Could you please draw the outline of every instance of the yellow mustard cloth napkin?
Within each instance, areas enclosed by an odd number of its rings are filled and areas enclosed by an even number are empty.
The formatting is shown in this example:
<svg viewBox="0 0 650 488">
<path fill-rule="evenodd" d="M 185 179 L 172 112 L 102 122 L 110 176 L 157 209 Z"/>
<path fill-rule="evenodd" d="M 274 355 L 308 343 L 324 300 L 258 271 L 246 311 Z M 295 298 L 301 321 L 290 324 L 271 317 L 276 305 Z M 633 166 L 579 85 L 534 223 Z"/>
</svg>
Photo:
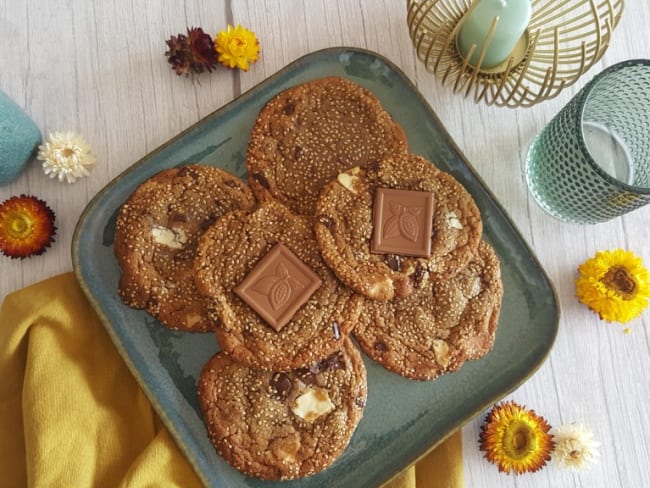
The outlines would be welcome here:
<svg viewBox="0 0 650 488">
<path fill-rule="evenodd" d="M 203 486 L 192 467 L 160 420 L 119 354 L 104 327 L 80 288 L 73 273 L 65 273 L 7 295 L 0 310 L 0 472 L 3 478 L 0 486 L 71 487 L 177 487 L 190 488 Z M 463 486 L 460 433 L 456 433 L 430 454 L 386 484 L 391 488 L 435 487 L 454 488 Z"/>
</svg>

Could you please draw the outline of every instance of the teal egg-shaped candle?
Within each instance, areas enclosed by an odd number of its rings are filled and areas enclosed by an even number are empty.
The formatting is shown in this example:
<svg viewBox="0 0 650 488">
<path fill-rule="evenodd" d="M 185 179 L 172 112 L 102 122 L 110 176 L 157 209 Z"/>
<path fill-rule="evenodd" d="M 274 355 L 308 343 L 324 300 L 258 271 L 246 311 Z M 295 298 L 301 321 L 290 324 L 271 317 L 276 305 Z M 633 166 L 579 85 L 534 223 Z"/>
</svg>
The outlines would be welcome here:
<svg viewBox="0 0 650 488">
<path fill-rule="evenodd" d="M 462 21 L 457 40 L 458 49 L 463 57 L 467 57 L 473 45 L 477 45 L 469 61 L 471 65 L 477 66 L 483 46 L 487 39 L 493 20 L 498 19 L 493 33 L 481 64 L 482 68 L 492 69 L 508 59 L 514 48 L 526 30 L 530 21 L 532 9 L 530 0 L 476 0 L 477 4 Z"/>
<path fill-rule="evenodd" d="M 17 178 L 26 165 L 35 155 L 38 146 L 42 141 L 40 130 L 28 115 L 12 100 L 0 90 L 0 186 L 9 183 Z"/>
</svg>

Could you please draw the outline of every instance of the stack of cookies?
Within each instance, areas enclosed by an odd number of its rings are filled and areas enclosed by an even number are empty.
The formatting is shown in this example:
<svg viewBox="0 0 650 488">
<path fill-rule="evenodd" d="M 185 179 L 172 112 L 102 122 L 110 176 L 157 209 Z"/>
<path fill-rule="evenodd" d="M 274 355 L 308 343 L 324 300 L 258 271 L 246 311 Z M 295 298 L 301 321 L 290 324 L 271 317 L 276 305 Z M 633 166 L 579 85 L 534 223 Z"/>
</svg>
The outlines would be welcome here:
<svg viewBox="0 0 650 488">
<path fill-rule="evenodd" d="M 346 448 L 362 416 L 367 392 L 365 367 L 358 347 L 386 368 L 411 379 L 430 380 L 486 353 L 492 348 L 502 297 L 499 263 L 494 251 L 482 238 L 481 216 L 471 196 L 455 179 L 422 158 L 409 153 L 405 134 L 371 93 L 348 80 L 331 77 L 304 83 L 276 95 L 260 112 L 252 130 L 247 153 L 248 184 L 221 169 L 195 164 L 164 171 L 142 183 L 122 207 L 117 220 L 115 250 L 122 272 L 118 293 L 128 306 L 145 309 L 168 328 L 192 332 L 215 332 L 221 350 L 206 363 L 199 378 L 198 393 L 209 437 L 219 454 L 243 473 L 264 479 L 291 479 L 313 474 L 329 466 Z"/>
</svg>

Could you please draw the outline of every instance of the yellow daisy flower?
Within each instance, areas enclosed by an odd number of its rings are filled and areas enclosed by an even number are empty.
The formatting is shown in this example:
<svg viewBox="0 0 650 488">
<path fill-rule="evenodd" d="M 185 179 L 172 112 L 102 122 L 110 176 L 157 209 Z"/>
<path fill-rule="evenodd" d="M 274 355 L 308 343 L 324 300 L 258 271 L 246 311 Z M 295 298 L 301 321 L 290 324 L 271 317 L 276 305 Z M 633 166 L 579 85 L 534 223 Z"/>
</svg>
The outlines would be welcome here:
<svg viewBox="0 0 650 488">
<path fill-rule="evenodd" d="M 234 27 L 228 23 L 227 29 L 219 32 L 216 36 L 214 41 L 216 50 L 218 54 L 218 61 L 228 68 L 239 68 L 245 71 L 249 70 L 249 63 L 257 61 L 259 56 L 260 48 L 259 42 L 255 34 L 251 31 L 239 25 Z"/>
<path fill-rule="evenodd" d="M 480 440 L 480 449 L 485 452 L 485 457 L 492 463 L 497 465 L 500 472 L 519 474 L 527 472 L 534 472 L 542 468 L 550 458 L 550 454 L 553 448 L 552 436 L 549 434 L 550 426 L 543 417 L 537 415 L 533 410 L 529 410 L 515 402 L 509 401 L 494 406 L 488 414 L 484 423 L 481 427 Z"/>
<path fill-rule="evenodd" d="M 630 251 L 617 249 L 612 251 L 601 251 L 578 267 L 579 276 L 576 280 L 576 295 L 579 300 L 596 313 L 604 321 L 625 323 L 639 316 L 646 307 L 650 298 L 650 274 L 643 264 L 640 258 Z"/>
</svg>

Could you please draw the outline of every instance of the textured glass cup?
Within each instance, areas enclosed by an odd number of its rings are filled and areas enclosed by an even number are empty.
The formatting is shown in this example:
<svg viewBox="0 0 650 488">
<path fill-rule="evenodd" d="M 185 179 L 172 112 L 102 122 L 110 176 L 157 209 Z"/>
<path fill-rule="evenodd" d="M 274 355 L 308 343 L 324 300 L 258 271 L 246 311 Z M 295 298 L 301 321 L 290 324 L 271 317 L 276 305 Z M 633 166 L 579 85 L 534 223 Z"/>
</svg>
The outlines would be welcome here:
<svg viewBox="0 0 650 488">
<path fill-rule="evenodd" d="M 630 60 L 612 66 L 597 75 L 570 101 L 534 139 L 529 149 L 526 162 L 526 179 L 530 191 L 542 208 L 558 219 L 583 224 L 604 222 L 650 203 L 650 60 Z"/>
<path fill-rule="evenodd" d="M 16 179 L 35 154 L 38 146 L 42 141 L 39 129 L 29 116 L 12 100 L 0 89 L 0 185 L 8 184 Z"/>
</svg>

